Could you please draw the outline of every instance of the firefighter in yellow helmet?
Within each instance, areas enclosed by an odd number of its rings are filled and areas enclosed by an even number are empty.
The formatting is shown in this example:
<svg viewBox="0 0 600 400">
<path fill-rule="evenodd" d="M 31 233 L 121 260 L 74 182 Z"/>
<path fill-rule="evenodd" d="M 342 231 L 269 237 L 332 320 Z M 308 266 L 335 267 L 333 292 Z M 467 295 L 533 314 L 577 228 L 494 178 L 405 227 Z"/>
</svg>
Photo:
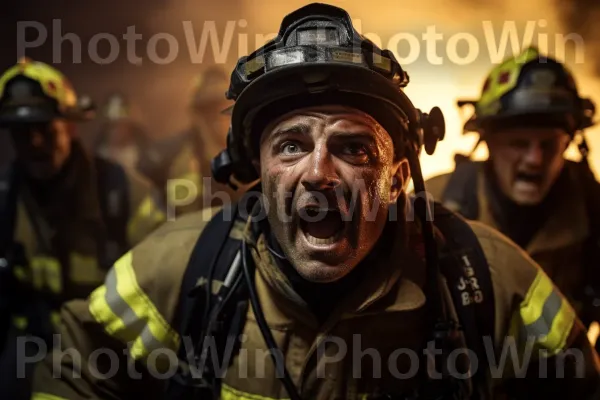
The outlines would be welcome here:
<svg viewBox="0 0 600 400">
<path fill-rule="evenodd" d="M 480 99 L 474 102 L 475 113 L 465 126 L 465 131 L 477 131 L 489 150 L 489 159 L 483 162 L 458 161 L 454 172 L 429 179 L 427 189 L 435 198 L 468 218 L 481 221 L 500 230 L 528 252 L 545 270 L 577 308 L 584 322 L 589 323 L 599 318 L 597 303 L 600 296 L 600 270 L 597 265 L 600 258 L 600 187 L 587 163 L 587 151 L 583 130 L 593 125 L 594 104 L 579 95 L 573 76 L 563 64 L 541 54 L 534 48 L 528 48 L 524 52 L 494 68 L 486 79 Z M 570 143 L 578 138 L 582 155 L 581 163 L 565 160 L 564 153 Z"/>
<path fill-rule="evenodd" d="M 211 161 L 226 144 L 230 116 L 225 112 L 232 103 L 224 97 L 228 86 L 228 77 L 222 66 L 211 66 L 197 76 L 193 83 L 191 98 L 189 105 L 190 125 L 186 130 L 171 137 L 160 140 L 142 155 L 138 168 L 146 176 L 151 177 L 155 184 L 164 191 L 163 196 L 169 210 L 178 215 L 226 203 L 234 199 L 235 193 L 228 187 L 213 180 L 211 173 Z"/>
<path fill-rule="evenodd" d="M 148 182 L 132 175 L 116 164 L 88 156 L 77 136 L 75 123 L 93 117 L 92 103 L 82 104 L 68 80 L 58 70 L 44 63 L 24 59 L 0 76 L 0 126 L 10 134 L 17 158 L 1 175 L 0 210 L 0 262 L 2 267 L 0 281 L 1 319 L 0 398 L 28 399 L 30 367 L 23 376 L 18 362 L 41 344 L 50 346 L 59 309 L 64 301 L 87 296 L 104 278 L 106 271 L 113 261 L 148 234 L 164 220 L 165 214 L 155 203 L 156 193 Z M 42 341 L 35 344 L 22 342 L 27 336 Z"/>
</svg>

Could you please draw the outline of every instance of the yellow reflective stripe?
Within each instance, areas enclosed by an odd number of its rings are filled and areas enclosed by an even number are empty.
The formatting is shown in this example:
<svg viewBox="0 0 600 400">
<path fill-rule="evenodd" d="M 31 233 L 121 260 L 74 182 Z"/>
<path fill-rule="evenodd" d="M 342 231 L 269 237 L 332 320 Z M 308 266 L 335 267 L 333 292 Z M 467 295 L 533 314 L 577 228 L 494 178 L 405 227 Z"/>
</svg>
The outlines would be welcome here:
<svg viewBox="0 0 600 400">
<path fill-rule="evenodd" d="M 274 398 L 245 392 L 235 389 L 225 384 L 221 384 L 221 388 L 220 397 L 221 400 L 287 400 L 287 398 L 281 399 Z M 357 398 L 361 400 L 366 400 L 373 395 L 365 394 L 358 394 Z"/>
<path fill-rule="evenodd" d="M 33 277 L 32 282 L 35 288 L 40 289 L 48 288 L 48 289 L 57 294 L 62 292 L 62 270 L 60 262 L 56 259 L 52 257 L 42 256 L 37 256 L 32 258 L 30 264 Z"/>
<path fill-rule="evenodd" d="M 33 392 L 31 400 L 67 400 L 69 399 L 65 398 L 45 393 L 37 392 Z"/>
<path fill-rule="evenodd" d="M 220 399 L 223 400 L 278 400 L 275 398 L 263 396 L 258 395 L 240 391 L 229 386 L 221 383 L 221 393 Z"/>
<path fill-rule="evenodd" d="M 21 266 L 16 266 L 13 271 L 13 272 L 15 276 L 19 281 L 24 282 L 28 280 L 29 276 L 25 268 Z"/>
<path fill-rule="evenodd" d="M 58 311 L 52 311 L 50 317 L 52 323 L 56 330 L 57 328 L 57 331 L 60 326 L 61 319 L 60 312 Z"/>
<path fill-rule="evenodd" d="M 559 293 L 548 276 L 544 272 L 540 270 L 529 290 L 522 304 L 520 313 L 524 326 L 524 331 L 527 336 L 535 338 L 535 342 L 540 345 L 553 354 L 565 348 L 567 339 L 575 321 L 576 317 L 575 311 L 565 298 Z"/>
<path fill-rule="evenodd" d="M 166 215 L 157 205 L 151 195 L 148 195 L 140 204 L 135 213 L 128 224 L 127 230 L 129 238 L 141 238 L 147 234 L 152 228 L 166 220 Z"/>
<path fill-rule="evenodd" d="M 553 290 L 553 283 L 545 274 L 538 272 L 521 305 L 521 316 L 524 324 L 527 325 L 533 323 L 541 317 L 544 303 Z"/>
<path fill-rule="evenodd" d="M 12 318 L 13 324 L 16 328 L 20 330 L 24 330 L 26 329 L 28 325 L 28 321 L 27 317 L 21 316 L 15 316 Z"/>
<path fill-rule="evenodd" d="M 126 343 L 133 342 L 131 353 L 134 358 L 139 359 L 147 356 L 154 350 L 161 348 L 178 349 L 180 340 L 179 335 L 169 325 L 151 301 L 138 285 L 132 265 L 132 254 L 128 251 L 113 267 L 108 273 L 105 284 L 94 291 L 90 298 L 90 312 L 97 321 L 102 324 L 107 332 Z"/>
</svg>

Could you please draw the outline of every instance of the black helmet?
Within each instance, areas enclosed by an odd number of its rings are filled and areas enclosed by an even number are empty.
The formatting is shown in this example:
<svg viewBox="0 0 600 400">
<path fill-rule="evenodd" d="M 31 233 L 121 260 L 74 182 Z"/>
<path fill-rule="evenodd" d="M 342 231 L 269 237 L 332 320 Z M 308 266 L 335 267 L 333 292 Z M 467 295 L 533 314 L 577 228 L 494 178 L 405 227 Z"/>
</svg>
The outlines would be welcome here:
<svg viewBox="0 0 600 400">
<path fill-rule="evenodd" d="M 552 58 L 541 55 L 535 47 L 530 47 L 517 56 L 508 59 L 491 70 L 484 84 L 480 99 L 474 102 L 475 113 L 465 126 L 465 132 L 474 131 L 483 132 L 502 126 L 521 126 L 558 125 L 563 127 L 571 134 L 592 126 L 595 108 L 591 100 L 580 97 L 572 74 L 563 64 Z"/>
<path fill-rule="evenodd" d="M 343 104 L 362 110 L 374 117 L 392 136 L 397 146 L 404 146 L 406 140 L 418 150 L 424 143 L 428 153 L 432 153 L 438 139 L 443 139 L 444 125 L 442 113 L 437 107 L 428 115 L 416 109 L 403 91 L 410 79 L 389 50 L 382 50 L 355 30 L 347 11 L 330 5 L 315 3 L 301 8 L 285 17 L 276 38 L 246 57 L 240 58 L 232 75 L 227 98 L 236 101 L 232 108 L 231 127 L 228 137 L 228 150 L 220 154 L 213 162 L 213 173 L 218 181 L 227 183 L 232 175 L 240 182 L 249 183 L 259 178 L 250 161 L 257 156 L 257 137 L 272 118 L 299 107 L 330 104 Z"/>
<path fill-rule="evenodd" d="M 73 120 L 87 120 L 93 117 L 94 106 L 89 97 L 85 96 L 78 98 L 69 80 L 59 71 L 47 64 L 33 61 L 27 58 L 23 58 L 14 66 L 0 76 L 0 123 L 4 124 L 15 123 L 25 123 L 46 122 L 57 117 L 61 117 Z"/>
</svg>

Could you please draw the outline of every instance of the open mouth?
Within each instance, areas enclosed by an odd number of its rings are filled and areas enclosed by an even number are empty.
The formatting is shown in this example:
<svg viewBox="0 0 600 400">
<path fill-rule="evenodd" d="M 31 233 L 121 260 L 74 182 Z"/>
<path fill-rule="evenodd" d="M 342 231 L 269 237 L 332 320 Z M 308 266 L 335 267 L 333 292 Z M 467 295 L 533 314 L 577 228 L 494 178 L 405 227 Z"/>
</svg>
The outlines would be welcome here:
<svg viewBox="0 0 600 400">
<path fill-rule="evenodd" d="M 300 228 L 309 243 L 315 245 L 328 245 L 337 242 L 341 237 L 343 233 L 345 225 L 339 210 L 331 209 L 322 209 L 314 207 L 305 207 L 300 210 Z"/>
<path fill-rule="evenodd" d="M 531 184 L 540 185 L 542 182 L 543 177 L 541 173 L 518 172 L 516 175 L 515 180 Z"/>
</svg>

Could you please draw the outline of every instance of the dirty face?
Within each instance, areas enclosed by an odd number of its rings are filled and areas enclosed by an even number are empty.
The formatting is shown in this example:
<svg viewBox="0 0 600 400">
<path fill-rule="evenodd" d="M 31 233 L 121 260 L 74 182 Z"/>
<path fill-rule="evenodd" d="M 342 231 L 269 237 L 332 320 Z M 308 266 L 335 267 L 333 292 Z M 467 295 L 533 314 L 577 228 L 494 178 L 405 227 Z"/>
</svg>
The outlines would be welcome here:
<svg viewBox="0 0 600 400">
<path fill-rule="evenodd" d="M 13 141 L 17 155 L 25 166 L 29 175 L 35 179 L 49 179 L 56 175 L 61 169 L 71 154 L 72 142 L 72 138 L 68 121 L 60 119 L 55 119 L 47 123 L 33 124 L 15 124 L 9 128 Z"/>
<path fill-rule="evenodd" d="M 524 205 L 535 205 L 540 203 L 546 196 L 559 175 L 565 163 L 563 155 L 570 141 L 570 136 L 561 128 L 515 128 L 508 130 L 495 132 L 487 137 L 490 158 L 498 185 L 504 194 L 517 204 Z"/>
<path fill-rule="evenodd" d="M 389 206 L 397 201 L 409 176 L 407 160 L 394 160 L 394 147 L 390 135 L 369 115 L 351 108 L 336 106 L 303 109 L 287 114 L 270 124 L 262 134 L 260 146 L 260 167 L 263 192 L 268 202 L 266 212 L 273 234 L 294 267 L 305 279 L 315 282 L 333 282 L 346 275 L 364 259 L 379 239 L 386 223 Z"/>
</svg>

